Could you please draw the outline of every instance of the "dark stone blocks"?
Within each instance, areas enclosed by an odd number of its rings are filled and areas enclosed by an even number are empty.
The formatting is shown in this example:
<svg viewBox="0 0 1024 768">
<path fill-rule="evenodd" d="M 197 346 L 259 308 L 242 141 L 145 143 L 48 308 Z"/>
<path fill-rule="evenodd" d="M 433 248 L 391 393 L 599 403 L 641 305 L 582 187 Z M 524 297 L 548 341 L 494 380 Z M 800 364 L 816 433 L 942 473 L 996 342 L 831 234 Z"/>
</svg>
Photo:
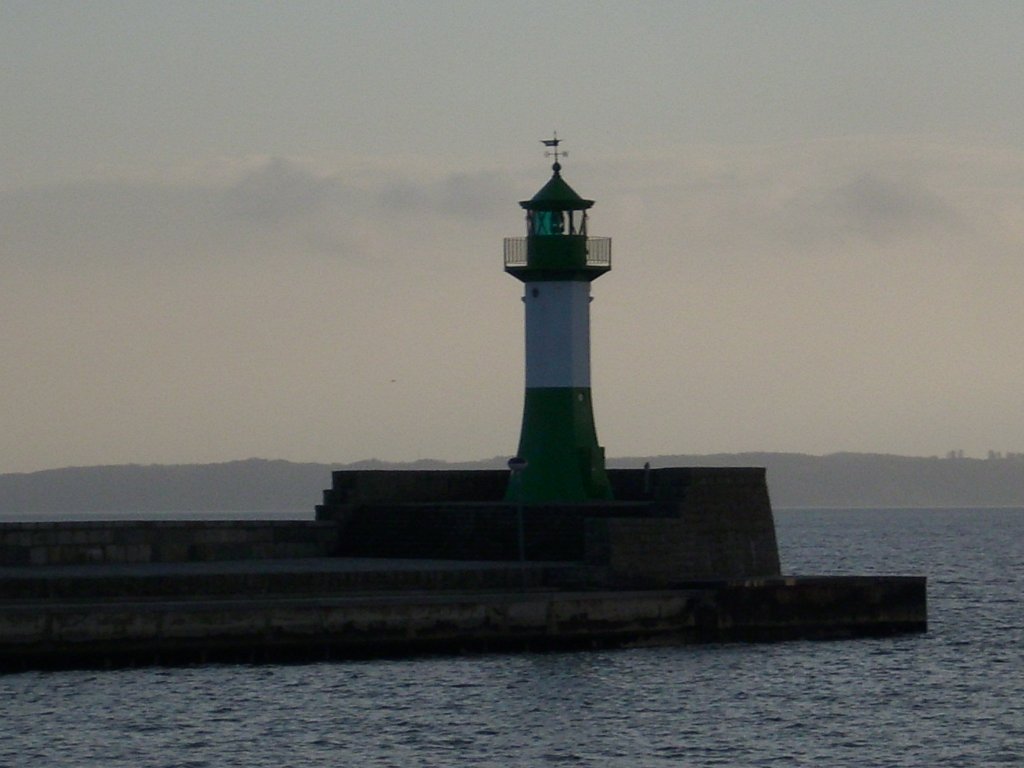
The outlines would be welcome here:
<svg viewBox="0 0 1024 768">
<path fill-rule="evenodd" d="M 763 468 L 670 468 L 653 470 L 609 470 L 615 501 L 566 504 L 522 505 L 526 560 L 584 562 L 604 574 L 602 586 L 663 587 L 694 580 L 778 576 L 779 562 L 772 514 Z M 338 522 L 338 554 L 346 556 L 476 560 L 516 560 L 519 556 L 517 528 L 520 507 L 502 501 L 508 481 L 506 471 L 341 471 L 333 473 L 333 487 L 324 493 L 324 504 L 317 508 L 318 519 Z"/>
<path fill-rule="evenodd" d="M 0 565 L 37 565 L 127 564 L 265 559 L 282 559 L 329 556 L 336 548 L 337 525 L 308 521 L 91 521 L 83 522 L 0 523 Z"/>
</svg>

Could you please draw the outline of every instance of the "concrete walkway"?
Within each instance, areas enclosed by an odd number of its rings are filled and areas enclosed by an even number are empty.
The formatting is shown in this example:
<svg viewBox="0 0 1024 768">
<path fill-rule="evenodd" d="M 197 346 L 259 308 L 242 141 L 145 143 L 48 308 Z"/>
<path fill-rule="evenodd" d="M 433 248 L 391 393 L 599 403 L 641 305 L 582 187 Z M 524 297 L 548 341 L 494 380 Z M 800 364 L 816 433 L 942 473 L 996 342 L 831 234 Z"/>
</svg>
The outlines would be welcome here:
<svg viewBox="0 0 1024 768">
<path fill-rule="evenodd" d="M 410 572 L 522 571 L 537 572 L 552 568 L 579 566 L 579 563 L 559 562 L 472 561 L 381 558 L 300 558 L 296 559 L 263 559 L 224 561 L 114 564 L 90 564 L 47 566 L 0 566 L 0 579 L 45 579 L 130 577 L 134 578 L 213 574 L 355 573 Z"/>
<path fill-rule="evenodd" d="M 220 602 L 317 599 L 334 601 L 362 596 L 402 595 L 407 602 L 411 595 L 474 595 L 576 589 L 593 586 L 589 568 L 580 563 L 467 561 L 366 558 L 305 558 L 283 559 L 154 563 L 0 567 L 0 610 L 22 610 L 31 605 L 48 605 L 52 611 L 57 605 L 122 604 L 132 601 L 176 603 L 187 602 L 210 604 Z"/>
</svg>

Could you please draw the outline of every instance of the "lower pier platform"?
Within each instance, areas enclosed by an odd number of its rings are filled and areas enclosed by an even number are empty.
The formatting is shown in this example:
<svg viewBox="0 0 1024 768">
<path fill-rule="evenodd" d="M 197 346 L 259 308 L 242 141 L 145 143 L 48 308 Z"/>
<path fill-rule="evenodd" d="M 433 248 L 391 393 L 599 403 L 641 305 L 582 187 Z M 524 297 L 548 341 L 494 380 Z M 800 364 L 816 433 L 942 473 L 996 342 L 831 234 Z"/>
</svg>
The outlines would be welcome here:
<svg viewBox="0 0 1024 768">
<path fill-rule="evenodd" d="M 537 650 L 742 641 L 769 641 L 880 636 L 927 630 L 924 577 L 780 577 L 694 582 L 671 589 L 621 590 L 587 587 L 601 580 L 578 563 L 529 563 L 333 558 L 289 560 L 0 568 L 0 670 L 235 662 L 267 662 L 519 650 Z"/>
</svg>

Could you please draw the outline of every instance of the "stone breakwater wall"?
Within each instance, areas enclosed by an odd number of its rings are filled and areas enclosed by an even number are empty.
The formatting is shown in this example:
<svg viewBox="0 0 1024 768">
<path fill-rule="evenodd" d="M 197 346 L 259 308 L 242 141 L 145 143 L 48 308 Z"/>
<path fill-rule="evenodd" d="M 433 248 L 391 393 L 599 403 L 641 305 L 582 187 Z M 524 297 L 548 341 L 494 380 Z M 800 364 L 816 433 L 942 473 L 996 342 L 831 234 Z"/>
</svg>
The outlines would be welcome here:
<svg viewBox="0 0 1024 768">
<path fill-rule="evenodd" d="M 519 521 L 523 524 L 525 560 L 575 562 L 591 565 L 595 586 L 663 588 L 692 580 L 778 576 L 780 569 L 773 519 L 763 468 L 674 468 L 653 470 L 610 470 L 615 501 L 577 504 L 525 505 L 521 510 L 504 499 L 509 477 L 508 471 L 337 471 L 314 521 L 106 521 L 43 523 L 0 523 L 0 566 L 159 563 L 345 557 L 511 561 L 519 560 Z"/>
<path fill-rule="evenodd" d="M 0 565 L 23 566 L 154 563 L 306 558 L 329 556 L 337 549 L 337 525 L 311 521 L 90 521 L 81 522 L 0 523 Z"/>
<path fill-rule="evenodd" d="M 674 468 L 610 471 L 614 502 L 519 506 L 504 501 L 508 472 L 337 472 L 314 521 L 141 521 L 0 524 L 0 671 L 53 667 L 339 658 L 470 651 L 608 647 L 651 644 L 879 636 L 927 629 L 926 584 L 922 577 L 781 577 L 773 518 L 763 468 Z M 517 563 L 520 516 L 524 530 L 526 562 Z"/>
<path fill-rule="evenodd" d="M 610 502 L 525 505 L 521 510 L 504 500 L 510 473 L 502 471 L 340 471 L 333 473 L 333 483 L 316 512 L 319 520 L 334 520 L 339 526 L 338 553 L 354 557 L 442 558 L 460 560 L 516 560 L 519 556 L 518 525 L 522 514 L 525 559 L 533 561 L 580 561 L 603 569 L 607 585 L 661 588 L 692 580 L 778 576 L 780 569 L 774 522 L 763 468 L 669 468 L 653 470 L 609 470 L 615 500 Z"/>
<path fill-rule="evenodd" d="M 205 594 L 182 595 L 178 600 L 30 601 L 11 601 L 0 607 L 0 670 L 230 661 L 262 662 L 480 651 L 612 647 L 734 641 L 767 641 L 881 636 L 926 630 L 925 579 L 913 577 L 819 577 L 696 584 L 687 589 L 609 592 L 535 591 L 327 594 L 290 598 L 274 595 L 224 597 L 216 600 Z"/>
</svg>

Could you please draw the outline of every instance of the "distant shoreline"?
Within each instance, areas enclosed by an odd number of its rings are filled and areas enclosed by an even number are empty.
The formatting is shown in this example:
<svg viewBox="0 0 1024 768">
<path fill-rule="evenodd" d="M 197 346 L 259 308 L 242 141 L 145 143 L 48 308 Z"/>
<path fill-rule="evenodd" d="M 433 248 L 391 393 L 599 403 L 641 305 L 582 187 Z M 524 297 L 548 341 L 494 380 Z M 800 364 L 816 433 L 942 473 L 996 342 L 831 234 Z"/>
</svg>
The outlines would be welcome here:
<svg viewBox="0 0 1024 768">
<path fill-rule="evenodd" d="M 402 464 L 371 460 L 345 464 L 297 463 L 280 460 L 251 459 L 213 464 L 175 465 L 126 465 L 62 468 L 29 473 L 0 474 L 0 518 L 44 514 L 80 517 L 101 514 L 193 514 L 206 516 L 218 514 L 311 514 L 336 469 L 491 469 L 504 467 L 504 456 L 475 462 L 445 462 L 426 459 Z M 1024 507 L 1024 461 L 1016 457 L 987 459 L 916 457 L 876 454 L 839 453 L 822 456 L 787 453 L 744 453 L 730 454 L 653 456 L 609 459 L 609 467 L 637 467 L 649 462 L 653 468 L 672 466 L 765 466 L 773 506 L 779 510 L 822 509 L 1009 508 Z"/>
</svg>

